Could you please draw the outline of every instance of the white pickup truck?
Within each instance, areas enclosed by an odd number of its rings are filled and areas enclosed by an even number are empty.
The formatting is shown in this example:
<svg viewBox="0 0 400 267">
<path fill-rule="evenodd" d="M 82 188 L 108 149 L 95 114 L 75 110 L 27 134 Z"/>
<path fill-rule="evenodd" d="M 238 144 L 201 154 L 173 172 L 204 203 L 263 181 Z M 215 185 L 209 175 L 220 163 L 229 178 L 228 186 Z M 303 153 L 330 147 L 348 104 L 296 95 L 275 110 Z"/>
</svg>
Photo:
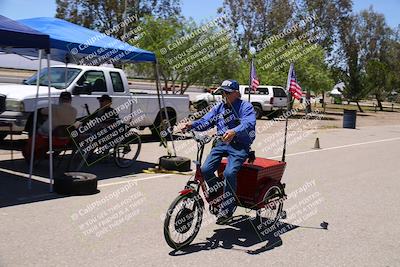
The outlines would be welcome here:
<svg viewBox="0 0 400 267">
<path fill-rule="evenodd" d="M 117 107 L 123 105 L 128 102 L 132 104 L 127 108 L 122 108 L 119 112 L 119 117 L 122 118 L 134 113 L 136 118 L 133 125 L 141 129 L 149 127 L 154 135 L 158 135 L 160 129 L 160 125 L 164 120 L 164 112 L 160 110 L 157 94 L 137 93 L 129 91 L 128 82 L 124 72 L 120 69 L 103 67 L 75 65 L 69 64 L 66 69 L 65 65 L 53 66 L 50 68 L 51 84 L 51 95 L 53 104 L 57 104 L 60 93 L 64 91 L 70 92 L 73 95 L 72 104 L 77 110 L 78 114 L 78 118 L 84 117 L 93 112 L 99 107 L 98 97 L 104 94 L 109 94 L 112 98 L 112 107 Z M 10 132 L 17 134 L 31 131 L 31 123 L 35 107 L 36 87 L 36 74 L 21 84 L 6 84 L 0 85 L 0 140 L 4 139 Z M 186 95 L 169 95 L 164 96 L 165 104 L 171 124 L 172 125 L 185 118 L 189 115 L 189 97 Z M 37 110 L 48 106 L 47 68 L 41 70 L 39 96 L 37 104 Z"/>
<path fill-rule="evenodd" d="M 254 108 L 258 119 L 264 115 L 271 116 L 278 115 L 278 111 L 287 108 L 287 96 L 283 87 L 278 86 L 274 86 L 260 85 L 255 92 L 251 92 L 250 100 Z M 205 93 L 197 96 L 195 100 L 194 104 L 198 109 L 202 109 L 214 102 L 223 100 L 221 93 Z M 240 85 L 239 89 L 242 96 L 241 99 L 248 101 L 249 90 L 248 89 L 248 85 Z"/>
</svg>

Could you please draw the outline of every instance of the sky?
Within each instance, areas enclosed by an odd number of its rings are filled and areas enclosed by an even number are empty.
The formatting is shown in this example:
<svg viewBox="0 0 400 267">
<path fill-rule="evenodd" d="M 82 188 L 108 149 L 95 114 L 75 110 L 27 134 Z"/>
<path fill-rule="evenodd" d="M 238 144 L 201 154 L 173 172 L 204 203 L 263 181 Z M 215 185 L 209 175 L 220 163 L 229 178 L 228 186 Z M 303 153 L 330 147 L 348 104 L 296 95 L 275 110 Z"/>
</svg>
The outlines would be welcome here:
<svg viewBox="0 0 400 267">
<path fill-rule="evenodd" d="M 0 14 L 13 19 L 20 19 L 43 16 L 50 17 L 54 17 L 56 10 L 55 0 L 0 0 Z M 217 8 L 222 6 L 222 0 L 182 0 L 182 12 L 184 16 L 191 17 L 198 22 L 206 21 L 217 16 Z M 359 11 L 363 9 L 367 9 L 372 4 L 375 10 L 385 15 L 387 22 L 391 27 L 395 27 L 400 24 L 400 18 L 399 14 L 400 6 L 400 0 L 353 0 L 354 4 L 354 10 Z"/>
</svg>

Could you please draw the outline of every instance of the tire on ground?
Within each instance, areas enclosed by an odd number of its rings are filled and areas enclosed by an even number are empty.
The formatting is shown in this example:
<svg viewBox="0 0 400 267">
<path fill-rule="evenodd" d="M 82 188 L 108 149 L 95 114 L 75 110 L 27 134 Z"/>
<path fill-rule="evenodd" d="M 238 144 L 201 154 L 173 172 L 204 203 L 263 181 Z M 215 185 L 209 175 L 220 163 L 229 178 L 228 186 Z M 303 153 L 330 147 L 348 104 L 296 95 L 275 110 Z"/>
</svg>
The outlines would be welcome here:
<svg viewBox="0 0 400 267">
<path fill-rule="evenodd" d="M 97 187 L 97 176 L 93 174 L 81 172 L 66 172 L 64 175 L 58 178 L 54 179 L 54 191 L 60 194 L 67 195 L 83 195 L 94 194 L 98 192 Z"/>
<path fill-rule="evenodd" d="M 164 156 L 160 158 L 159 163 L 159 167 L 166 170 L 173 170 L 182 172 L 186 172 L 191 170 L 191 161 L 189 158 L 177 156 Z"/>
</svg>

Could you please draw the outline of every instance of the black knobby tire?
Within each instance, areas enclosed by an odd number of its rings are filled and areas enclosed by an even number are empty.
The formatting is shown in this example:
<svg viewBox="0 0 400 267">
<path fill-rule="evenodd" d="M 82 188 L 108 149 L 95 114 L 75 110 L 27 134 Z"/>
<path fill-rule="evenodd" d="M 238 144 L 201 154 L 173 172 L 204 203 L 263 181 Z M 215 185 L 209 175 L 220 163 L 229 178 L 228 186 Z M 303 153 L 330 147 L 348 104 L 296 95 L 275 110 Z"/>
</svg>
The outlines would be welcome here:
<svg viewBox="0 0 400 267">
<path fill-rule="evenodd" d="M 263 199 L 264 208 L 257 210 L 257 218 L 262 226 L 270 227 L 276 224 L 281 217 L 283 206 L 283 191 L 279 186 L 275 185 L 269 188 L 264 194 Z"/>
<path fill-rule="evenodd" d="M 203 210 L 203 206 L 198 199 L 200 196 L 197 194 L 188 194 L 186 195 L 180 195 L 173 201 L 168 210 L 164 222 L 164 236 L 167 243 L 172 249 L 177 250 L 186 246 L 190 244 L 194 240 L 198 233 L 202 222 Z"/>
<path fill-rule="evenodd" d="M 126 140 L 124 140 L 117 145 L 114 150 L 114 160 L 116 165 L 121 168 L 127 168 L 132 166 L 136 161 L 140 153 L 141 149 L 141 140 L 139 135 L 135 133 L 134 133 Z"/>
<path fill-rule="evenodd" d="M 54 191 L 60 194 L 67 195 L 81 195 L 94 194 L 98 192 L 97 187 L 97 176 L 93 174 L 81 172 L 67 172 L 62 176 L 54 180 Z"/>
<path fill-rule="evenodd" d="M 177 156 L 164 156 L 159 159 L 159 167 L 166 170 L 173 170 L 181 172 L 186 172 L 191 170 L 191 161 L 189 158 Z"/>
<path fill-rule="evenodd" d="M 257 105 L 253 105 L 255 111 L 256 117 L 256 119 L 261 119 L 263 115 L 263 112 L 261 107 Z"/>
</svg>

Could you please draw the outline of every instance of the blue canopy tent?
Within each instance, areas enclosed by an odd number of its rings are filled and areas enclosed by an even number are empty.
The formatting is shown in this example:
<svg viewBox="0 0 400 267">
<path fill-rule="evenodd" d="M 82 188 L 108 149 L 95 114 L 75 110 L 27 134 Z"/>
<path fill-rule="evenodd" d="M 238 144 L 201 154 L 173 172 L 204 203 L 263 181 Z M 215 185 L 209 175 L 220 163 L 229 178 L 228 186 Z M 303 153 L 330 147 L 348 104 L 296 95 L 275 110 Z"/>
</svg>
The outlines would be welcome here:
<svg viewBox="0 0 400 267">
<path fill-rule="evenodd" d="M 1 16 L 0 25 L 0 51 L 28 56 L 36 56 L 39 48 L 39 68 L 38 75 L 40 75 L 42 52 L 46 52 L 48 68 L 50 65 L 50 58 L 67 63 L 74 62 L 80 64 L 86 64 L 95 58 L 100 58 L 106 61 L 127 63 L 146 62 L 155 63 L 157 92 L 160 96 L 160 87 L 156 58 L 154 53 L 127 44 L 117 39 L 111 37 L 57 18 L 36 18 L 21 20 L 16 22 Z M 50 191 L 52 191 L 53 179 L 53 160 L 51 152 L 49 157 L 50 165 Z M 49 128 L 52 129 L 51 122 L 51 113 L 50 78 L 48 79 L 49 96 Z M 33 139 L 35 140 L 37 119 L 37 109 L 35 109 L 33 133 Z M 33 163 L 33 154 L 35 141 L 32 141 L 32 151 L 30 169 L 30 179 L 32 177 Z M 52 134 L 50 130 L 49 135 L 49 151 L 52 151 Z M 50 68 L 47 75 L 50 77 Z M 32 182 L 29 178 L 29 187 Z M 164 108 L 167 118 L 169 116 Z M 161 109 L 160 97 L 159 98 L 159 104 Z M 162 91 L 161 98 L 163 99 Z"/>
<path fill-rule="evenodd" d="M 164 111 L 165 117 L 168 122 L 168 126 L 171 127 L 169 120 L 168 113 L 165 108 L 165 103 L 163 93 L 160 89 L 159 73 L 155 53 L 135 47 L 102 33 L 97 32 L 75 24 L 57 18 L 41 17 L 21 20 L 18 21 L 36 30 L 49 35 L 50 39 L 51 55 L 53 59 L 67 63 L 74 62 L 78 64 L 95 65 L 106 63 L 120 62 L 125 63 L 150 62 L 154 63 L 159 109 Z M 170 132 L 174 153 L 176 156 L 176 152 L 171 132 Z M 100 58 L 107 61 L 94 63 Z"/>
<path fill-rule="evenodd" d="M 50 40 L 48 35 L 37 31 L 27 26 L 0 15 L 0 52 L 13 53 L 23 55 L 39 56 L 38 76 L 40 74 L 43 51 L 50 53 Z M 33 159 L 34 143 L 33 141 L 32 146 L 31 160 L 30 165 L 28 187 L 31 188 L 31 179 L 33 168 Z M 50 164 L 50 190 L 52 190 L 52 164 Z M 38 97 L 39 87 L 39 78 L 36 85 L 37 87 L 36 99 Z M 37 121 L 37 113 L 35 112 L 34 120 Z M 49 97 L 49 106 L 51 105 Z"/>
<path fill-rule="evenodd" d="M 49 36 L 33 29 L 23 24 L 17 22 L 1 15 L 0 16 L 0 35 L 1 37 L 0 42 L 0 46 L 3 51 L 14 48 L 21 49 L 19 48 L 31 49 L 31 53 L 36 57 L 38 49 L 44 49 L 48 50 L 50 46 L 49 45 Z"/>
<path fill-rule="evenodd" d="M 19 22 L 31 28 L 50 36 L 50 53 L 53 60 L 70 63 L 72 62 L 79 63 L 87 63 L 90 59 L 97 58 L 106 58 L 120 62 L 126 63 L 147 62 L 155 62 L 156 58 L 154 53 L 130 45 L 115 38 L 109 36 L 66 21 L 58 18 L 42 17 L 20 20 Z"/>
</svg>

